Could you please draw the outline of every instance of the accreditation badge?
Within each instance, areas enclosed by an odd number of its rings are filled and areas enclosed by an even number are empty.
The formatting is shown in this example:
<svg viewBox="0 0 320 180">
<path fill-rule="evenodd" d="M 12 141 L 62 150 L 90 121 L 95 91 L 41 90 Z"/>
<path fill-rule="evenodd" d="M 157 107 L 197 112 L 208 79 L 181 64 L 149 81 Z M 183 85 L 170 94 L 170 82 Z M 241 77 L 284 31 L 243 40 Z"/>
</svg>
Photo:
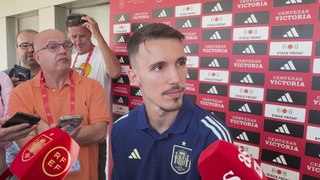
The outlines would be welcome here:
<svg viewBox="0 0 320 180">
<path fill-rule="evenodd" d="M 70 171 L 70 173 L 79 172 L 80 170 L 80 163 L 79 159 L 76 159 L 76 160 Z"/>
</svg>

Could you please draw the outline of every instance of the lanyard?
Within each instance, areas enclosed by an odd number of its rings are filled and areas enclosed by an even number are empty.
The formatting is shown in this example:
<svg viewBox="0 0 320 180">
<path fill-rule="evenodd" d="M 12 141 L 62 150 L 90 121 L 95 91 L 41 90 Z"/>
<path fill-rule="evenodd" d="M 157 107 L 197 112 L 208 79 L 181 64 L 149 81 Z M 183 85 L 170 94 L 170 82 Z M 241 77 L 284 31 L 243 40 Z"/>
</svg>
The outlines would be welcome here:
<svg viewBox="0 0 320 180">
<path fill-rule="evenodd" d="M 43 101 L 44 106 L 49 125 L 50 125 L 53 123 L 54 123 L 51 111 L 50 110 L 48 99 L 48 96 L 46 90 L 44 86 L 44 81 L 45 81 L 42 70 L 41 72 L 40 81 L 40 86 L 41 94 Z M 75 90 L 73 78 L 71 72 L 70 73 L 69 77 L 70 83 L 70 114 L 73 115 L 75 114 Z"/>
<path fill-rule="evenodd" d="M 86 59 L 84 66 L 81 71 L 81 75 L 85 76 L 83 75 L 85 75 L 85 71 L 87 66 L 89 62 L 95 46 L 93 44 L 90 49 L 89 53 Z M 79 53 L 78 52 L 75 58 L 75 60 L 72 66 L 72 68 L 75 68 L 75 65 L 77 61 Z"/>
</svg>

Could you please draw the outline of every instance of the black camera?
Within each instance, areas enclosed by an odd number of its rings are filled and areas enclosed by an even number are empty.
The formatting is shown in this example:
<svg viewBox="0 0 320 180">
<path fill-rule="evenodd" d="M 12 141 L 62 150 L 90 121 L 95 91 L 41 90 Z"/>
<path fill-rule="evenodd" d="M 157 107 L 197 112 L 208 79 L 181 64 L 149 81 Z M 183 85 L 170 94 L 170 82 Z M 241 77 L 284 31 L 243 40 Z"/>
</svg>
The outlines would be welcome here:
<svg viewBox="0 0 320 180">
<path fill-rule="evenodd" d="M 30 70 L 21 66 L 16 64 L 11 70 L 9 74 L 10 79 L 12 77 L 20 78 L 19 79 L 20 81 L 24 81 L 29 80 L 31 75 Z"/>
</svg>

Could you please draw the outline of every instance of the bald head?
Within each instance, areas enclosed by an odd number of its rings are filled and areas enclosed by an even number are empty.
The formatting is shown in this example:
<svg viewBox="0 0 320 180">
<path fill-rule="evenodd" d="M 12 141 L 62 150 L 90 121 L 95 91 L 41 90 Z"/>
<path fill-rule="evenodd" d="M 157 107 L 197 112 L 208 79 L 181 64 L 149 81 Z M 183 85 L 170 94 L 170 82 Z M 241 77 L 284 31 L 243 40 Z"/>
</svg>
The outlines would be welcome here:
<svg viewBox="0 0 320 180">
<path fill-rule="evenodd" d="M 40 32 L 35 36 L 33 42 L 35 51 L 37 51 L 43 47 L 49 42 L 51 41 L 55 41 L 57 39 L 68 39 L 66 35 L 62 32 L 58 30 L 54 29 L 48 29 Z"/>
</svg>

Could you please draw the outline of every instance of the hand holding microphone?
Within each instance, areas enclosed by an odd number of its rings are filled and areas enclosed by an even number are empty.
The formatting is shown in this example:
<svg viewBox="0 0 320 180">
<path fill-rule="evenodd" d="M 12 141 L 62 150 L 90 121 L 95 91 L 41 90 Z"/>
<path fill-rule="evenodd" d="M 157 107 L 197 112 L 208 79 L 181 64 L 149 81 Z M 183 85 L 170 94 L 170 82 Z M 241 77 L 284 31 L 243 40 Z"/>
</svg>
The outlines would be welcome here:
<svg viewBox="0 0 320 180">
<path fill-rule="evenodd" d="M 224 180 L 267 180 L 267 179 L 258 163 L 245 151 L 240 147 L 239 148 L 235 145 L 225 141 L 219 140 L 209 146 L 201 153 L 199 158 L 198 165 L 200 175 L 203 180 L 213 180 L 211 179 Z"/>
</svg>

